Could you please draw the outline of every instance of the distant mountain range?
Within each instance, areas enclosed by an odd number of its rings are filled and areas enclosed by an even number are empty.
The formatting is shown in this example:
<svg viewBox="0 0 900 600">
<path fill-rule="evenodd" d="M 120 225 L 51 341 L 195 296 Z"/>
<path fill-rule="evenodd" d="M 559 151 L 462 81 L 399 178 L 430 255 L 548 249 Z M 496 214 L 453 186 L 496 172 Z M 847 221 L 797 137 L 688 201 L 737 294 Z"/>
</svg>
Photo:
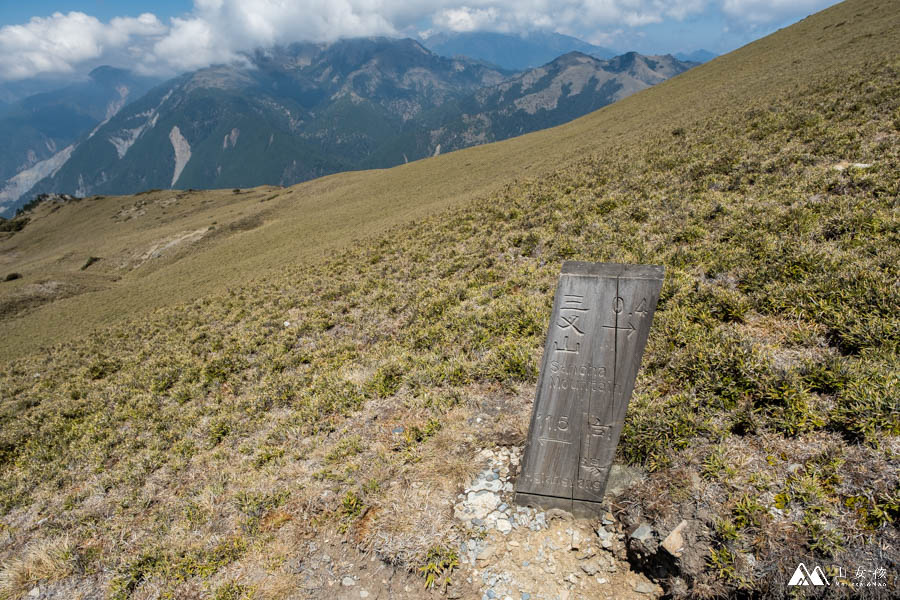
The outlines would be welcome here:
<svg viewBox="0 0 900 600">
<path fill-rule="evenodd" d="M 83 83 L 89 79 L 90 74 L 79 81 L 72 80 L 71 78 L 51 77 L 38 77 L 22 80 L 4 81 L 0 81 L 0 103 L 10 105 L 31 96 L 42 93 L 56 91 L 69 86 L 75 83 Z"/>
<path fill-rule="evenodd" d="M 89 81 L 69 85 L 61 89 L 32 95 L 0 109 L 0 204 L 16 199 L 26 192 L 38 181 L 49 175 L 65 161 L 74 148 L 72 144 L 89 132 L 112 117 L 128 102 L 139 98 L 160 81 L 134 75 L 127 71 L 108 67 L 100 67 L 91 72 Z"/>
<path fill-rule="evenodd" d="M 591 112 L 686 70 L 693 65 L 668 56 L 644 56 L 633 52 L 608 60 L 602 60 L 577 52 L 570 52 L 543 66 L 523 72 L 505 81 L 449 102 L 409 123 L 403 133 L 370 160 L 368 165 L 378 167 L 396 165 L 402 157 L 412 159 L 503 139 L 562 124 Z"/>
<path fill-rule="evenodd" d="M 422 41 L 423 45 L 438 54 L 445 56 L 462 56 L 486 61 L 504 68 L 519 71 L 537 67 L 548 63 L 560 56 L 572 52 L 578 52 L 603 59 L 610 58 L 618 54 L 615 50 L 591 44 L 579 39 L 558 33 L 536 31 L 518 34 L 510 34 L 487 32 L 453 32 L 433 34 Z"/>
<path fill-rule="evenodd" d="M 674 54 L 674 57 L 680 60 L 685 61 L 699 63 L 705 63 L 717 57 L 718 55 L 704 49 L 700 49 L 689 53 L 680 52 Z"/>
<path fill-rule="evenodd" d="M 94 72 L 98 92 L 67 120 L 72 125 L 39 153 L 34 149 L 34 165 L 17 173 L 9 167 L 0 186 L 0 214 L 8 214 L 39 193 L 64 192 L 77 195 L 124 194 L 155 188 L 230 188 L 271 184 L 288 185 L 338 171 L 391 166 L 468 146 L 493 141 L 564 123 L 686 70 L 693 65 L 670 56 L 645 57 L 632 52 L 606 61 L 573 51 L 540 67 L 517 73 L 472 58 L 440 56 L 411 39 L 364 38 L 325 44 L 297 44 L 253 53 L 247 66 L 215 66 L 186 74 L 157 86 L 120 111 L 109 90 L 130 99 L 136 83 L 124 84 L 127 75 L 113 70 Z M 85 131 L 77 141 L 71 139 L 77 124 Z M 108 101 L 103 113 L 101 99 Z"/>
</svg>

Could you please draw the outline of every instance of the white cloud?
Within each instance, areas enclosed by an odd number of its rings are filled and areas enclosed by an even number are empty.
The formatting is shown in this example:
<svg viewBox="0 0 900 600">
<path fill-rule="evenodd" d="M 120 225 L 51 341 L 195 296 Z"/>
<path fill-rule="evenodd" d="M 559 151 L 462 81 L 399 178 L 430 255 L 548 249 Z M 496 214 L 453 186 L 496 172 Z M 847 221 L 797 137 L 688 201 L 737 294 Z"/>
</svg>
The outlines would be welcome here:
<svg viewBox="0 0 900 600">
<path fill-rule="evenodd" d="M 24 25 L 11 25 L 0 28 L 0 79 L 22 79 L 41 74 L 71 73 L 79 63 L 102 57 L 105 53 L 125 47 L 133 38 L 144 39 L 166 33 L 166 27 L 153 15 L 148 13 L 135 18 L 114 18 L 106 25 L 94 17 L 79 12 L 61 13 L 57 12 L 49 17 L 34 17 Z"/>
<path fill-rule="evenodd" d="M 432 20 L 437 29 L 459 32 L 467 32 L 494 29 L 498 27 L 497 21 L 499 16 L 498 10 L 492 7 L 485 9 L 473 9 L 466 6 L 458 8 L 450 8 L 439 11 Z"/>
<path fill-rule="evenodd" d="M 194 12 L 186 17 L 173 19 L 168 35 L 154 44 L 145 68 L 167 66 L 182 70 L 196 68 L 216 62 L 227 62 L 239 59 L 238 51 L 300 41 L 330 41 L 336 38 L 396 33 L 395 29 L 382 13 L 382 3 L 374 1 L 332 0 L 306 0 L 302 2 L 292 2 L 285 0 L 195 0 Z"/>
<path fill-rule="evenodd" d="M 836 3 L 834 0 L 723 0 L 721 9 L 724 14 L 737 22 L 752 26 L 757 25 L 777 24 L 791 18 L 799 18 L 818 11 Z"/>
<path fill-rule="evenodd" d="M 194 0 L 193 11 L 163 24 L 151 13 L 135 18 L 116 18 L 107 23 L 80 12 L 32 18 L 27 24 L 0 27 L 0 80 L 19 79 L 41 74 L 73 72 L 79 65 L 113 57 L 129 57 L 129 65 L 143 72 L 166 74 L 239 59 L 241 51 L 298 41 L 329 41 L 342 37 L 373 35 L 408 35 L 425 28 L 429 31 L 520 31 L 532 29 L 550 29 L 593 40 L 609 40 L 646 25 L 671 20 L 680 21 L 699 14 L 718 13 L 735 29 L 763 27 L 808 14 L 834 2 L 827 0 L 383 0 Z"/>
</svg>

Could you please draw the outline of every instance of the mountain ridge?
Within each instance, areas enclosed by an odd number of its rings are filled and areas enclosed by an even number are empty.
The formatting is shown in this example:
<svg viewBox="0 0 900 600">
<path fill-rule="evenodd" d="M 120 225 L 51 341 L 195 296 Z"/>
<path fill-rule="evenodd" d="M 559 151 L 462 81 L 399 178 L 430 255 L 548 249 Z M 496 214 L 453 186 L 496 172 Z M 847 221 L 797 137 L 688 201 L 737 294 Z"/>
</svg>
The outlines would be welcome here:
<svg viewBox="0 0 900 600">
<path fill-rule="evenodd" d="M 37 586 L 45 598 L 72 598 L 82 590 L 117 598 L 218 596 L 270 598 L 401 597 L 561 596 L 570 591 L 592 598 L 786 597 L 796 564 L 843 565 L 847 594 L 892 599 L 891 588 L 855 588 L 852 566 L 890 574 L 898 551 L 897 370 L 900 257 L 896 203 L 900 166 L 900 68 L 896 47 L 900 14 L 880 1 L 849 0 L 760 41 L 564 125 L 387 169 L 328 176 L 285 189 L 171 191 L 38 204 L 23 229 L 0 236 L 0 261 L 14 278 L 0 284 L 0 330 L 5 361 L 0 377 L 0 515 L 17 529 L 0 550 L 0 593 L 21 599 Z M 603 522 L 518 511 L 505 491 L 477 491 L 499 510 L 478 521 L 464 520 L 469 489 L 513 481 L 532 415 L 535 385 L 560 266 L 566 260 L 664 265 L 667 274 L 615 459 L 615 468 L 635 476 L 625 490 L 609 494 Z M 429 575 L 451 579 L 446 588 L 423 590 Z"/>
<path fill-rule="evenodd" d="M 361 38 L 329 44 L 301 44 L 254 53 L 254 68 L 218 65 L 186 74 L 155 89 L 99 128 L 82 146 L 71 150 L 29 193 L 120 194 L 155 188 L 251 187 L 264 184 L 287 185 L 339 171 L 395 165 L 478 143 L 494 141 L 571 120 L 693 66 L 668 57 L 628 59 L 644 68 L 639 72 L 583 55 L 599 85 L 566 87 L 547 73 L 560 71 L 558 61 L 530 72 L 533 79 L 549 89 L 528 91 L 534 96 L 541 93 L 546 98 L 530 109 L 527 98 L 501 107 L 485 95 L 515 75 L 479 61 L 440 57 L 413 39 Z M 608 68 L 618 70 L 612 77 L 603 71 Z"/>
<path fill-rule="evenodd" d="M 619 53 L 614 50 L 601 46 L 594 45 L 574 37 L 553 32 L 533 31 L 520 34 L 508 34 L 492 32 L 447 32 L 435 34 L 424 39 L 423 43 L 436 53 L 447 56 L 460 56 L 487 61 L 505 68 L 520 71 L 541 66 L 568 52 L 577 51 L 602 59 L 611 58 Z"/>
<path fill-rule="evenodd" d="M 676 75 L 692 67 L 694 63 L 683 63 L 670 56 L 645 56 L 630 52 L 622 61 L 616 58 L 604 60 L 573 50 L 540 67 L 523 72 L 495 85 L 483 88 L 470 95 L 433 110 L 403 135 L 395 147 L 386 149 L 364 164 L 379 167 L 396 165 L 400 152 L 404 157 L 419 158 L 467 147 L 477 143 L 489 143 L 559 125 L 620 100 L 640 90 Z"/>
<path fill-rule="evenodd" d="M 108 121 L 131 99 L 142 96 L 157 80 L 136 75 L 126 70 L 109 67 L 98 67 L 89 74 L 87 82 L 74 83 L 60 89 L 33 94 L 6 107 L 0 114 L 0 138 L 5 142 L 0 149 L 0 208 L 13 204 L 39 181 L 52 173 L 68 160 L 78 140 Z"/>
<path fill-rule="evenodd" d="M 0 593 L 21 599 L 37 586 L 43 598 L 72 598 L 83 590 L 112 597 L 334 597 L 555 596 L 784 598 L 796 564 L 845 565 L 834 577 L 849 594 L 891 599 L 893 558 L 898 555 L 897 372 L 900 249 L 896 205 L 900 167 L 900 64 L 896 50 L 900 13 L 881 1 L 850 0 L 716 60 L 559 127 L 382 170 L 332 175 L 284 189 L 171 191 L 38 204 L 20 231 L 1 233 L 0 261 L 13 278 L 0 284 L 0 354 L 0 515 L 16 529 L 0 550 Z M 535 386 L 560 266 L 566 260 L 665 265 L 666 277 L 615 460 L 615 468 L 634 476 L 624 490 L 610 493 L 602 522 L 517 510 L 506 492 L 477 491 L 498 509 L 480 521 L 464 520 L 468 490 L 513 480 L 532 414 Z M 851 564 L 885 580 L 883 588 L 858 586 Z M 423 590 L 432 575 L 447 588 Z"/>
</svg>

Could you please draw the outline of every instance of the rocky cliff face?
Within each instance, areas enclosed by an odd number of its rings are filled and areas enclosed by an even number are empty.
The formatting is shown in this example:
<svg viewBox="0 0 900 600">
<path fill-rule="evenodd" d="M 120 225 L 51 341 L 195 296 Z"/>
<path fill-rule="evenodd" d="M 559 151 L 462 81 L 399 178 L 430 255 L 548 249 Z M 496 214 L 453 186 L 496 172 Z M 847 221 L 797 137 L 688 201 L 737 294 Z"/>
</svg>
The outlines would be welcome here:
<svg viewBox="0 0 900 600">
<path fill-rule="evenodd" d="M 546 65 L 518 74 L 473 59 L 440 57 L 412 39 L 362 38 L 327 44 L 299 44 L 252 53 L 244 65 L 218 65 L 187 74 L 163 84 L 108 118 L 99 127 L 31 174 L 7 195 L 7 209 L 15 195 L 65 191 L 82 195 L 131 193 L 154 188 L 230 188 L 268 184 L 287 185 L 342 170 L 391 166 L 480 143 L 494 141 L 566 122 L 690 67 L 670 57 L 643 57 L 636 55 L 605 61 L 580 53 L 568 53 Z"/>
<path fill-rule="evenodd" d="M 13 204 L 39 181 L 50 176 L 67 161 L 74 149 L 75 142 L 115 116 L 128 102 L 140 97 L 154 84 L 154 80 L 137 76 L 127 71 L 108 67 L 100 67 L 91 72 L 88 80 L 52 91 L 33 94 L 9 105 L 0 106 L 0 160 L 0 213 Z"/>
<path fill-rule="evenodd" d="M 445 105 L 422 117 L 404 132 L 403 143 L 396 144 L 372 160 L 375 167 L 399 163 L 400 153 L 407 158 L 420 158 L 477 144 L 496 141 L 564 123 L 593 111 L 691 68 L 695 64 L 677 60 L 671 56 L 645 56 L 632 53 L 604 61 L 579 52 L 571 52 L 541 67 L 526 71 L 495 85 L 486 87 L 457 101 Z"/>
</svg>

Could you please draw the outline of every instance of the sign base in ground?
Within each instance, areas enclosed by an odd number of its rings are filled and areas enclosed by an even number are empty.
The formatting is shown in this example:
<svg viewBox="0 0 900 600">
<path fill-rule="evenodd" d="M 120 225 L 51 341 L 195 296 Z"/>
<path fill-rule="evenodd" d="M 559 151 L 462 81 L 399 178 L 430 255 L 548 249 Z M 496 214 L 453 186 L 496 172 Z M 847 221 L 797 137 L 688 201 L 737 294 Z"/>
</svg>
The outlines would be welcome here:
<svg viewBox="0 0 900 600">
<path fill-rule="evenodd" d="M 521 470 L 516 482 L 516 504 L 560 509 L 579 515 L 599 514 L 620 434 L 663 281 L 663 267 L 567 261 L 563 266 L 556 294 L 543 356 L 535 403 Z"/>
</svg>

